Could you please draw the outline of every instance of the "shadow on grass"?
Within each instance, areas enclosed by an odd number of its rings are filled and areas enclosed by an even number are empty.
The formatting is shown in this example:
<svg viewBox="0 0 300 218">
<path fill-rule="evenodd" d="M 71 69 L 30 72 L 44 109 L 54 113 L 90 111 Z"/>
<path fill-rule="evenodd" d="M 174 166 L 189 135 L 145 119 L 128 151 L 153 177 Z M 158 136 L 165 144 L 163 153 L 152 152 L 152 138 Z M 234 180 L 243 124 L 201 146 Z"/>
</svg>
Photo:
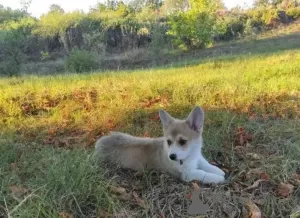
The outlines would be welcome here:
<svg viewBox="0 0 300 218">
<path fill-rule="evenodd" d="M 191 66 L 195 65 L 211 60 L 211 59 L 216 60 L 220 59 L 225 60 L 231 60 L 231 61 L 245 57 L 264 56 L 268 56 L 280 52 L 288 50 L 295 50 L 300 48 L 300 33 L 289 34 L 291 35 L 277 36 L 265 39 L 256 39 L 242 40 L 237 42 L 233 41 L 228 42 L 221 45 L 217 45 L 211 48 L 189 51 L 185 53 L 161 55 L 157 53 L 153 59 L 146 60 L 142 60 L 136 64 L 133 60 L 129 60 L 118 62 L 107 62 L 108 67 L 105 69 L 111 69 L 115 70 L 124 69 L 128 70 L 137 69 L 144 68 L 142 69 L 153 68 L 161 68 L 176 67 Z"/>
<path fill-rule="evenodd" d="M 28 117 L 30 122 L 15 123 L 9 127 L 4 128 L 0 128 L 1 132 L 9 135 L 24 143 L 33 141 L 45 145 L 50 145 L 56 147 L 72 148 L 77 147 L 93 147 L 96 140 L 103 135 L 111 131 L 123 131 L 138 136 L 146 136 L 157 137 L 161 136 L 162 132 L 160 121 L 158 115 L 159 105 L 164 105 L 164 100 L 162 99 L 152 105 L 146 106 L 142 106 L 128 110 L 118 110 L 116 116 L 112 117 L 107 117 L 99 123 L 89 116 L 85 121 L 72 119 L 72 112 L 68 115 L 71 119 L 53 122 L 41 122 L 40 119 L 44 116 L 44 121 L 52 113 L 51 110 L 45 111 L 42 104 L 35 102 L 31 103 L 36 107 L 28 108 L 22 113 L 18 114 L 25 122 Z M 232 105 L 231 108 L 227 107 L 221 106 L 222 99 L 216 99 L 216 103 L 221 105 L 213 107 L 206 105 L 199 105 L 205 110 L 205 130 L 204 134 L 211 136 L 207 144 L 214 145 L 220 145 L 224 140 L 224 136 L 228 135 L 230 130 L 237 126 L 224 126 L 226 122 L 230 124 L 229 120 L 234 119 L 231 123 L 241 125 L 250 118 L 258 120 L 275 119 L 294 119 L 300 117 L 300 104 L 299 97 L 283 93 L 283 94 L 275 96 L 266 94 L 258 95 L 245 105 Z M 173 116 L 179 118 L 185 118 L 194 106 L 194 103 L 189 105 L 176 105 L 169 101 L 170 105 L 164 108 Z M 16 119 L 14 117 L 8 118 L 0 119 L 0 124 L 3 127 L 7 125 L 8 120 Z M 91 104 L 88 109 L 91 114 L 98 110 L 97 105 Z M 65 107 L 64 101 L 55 104 L 53 109 Z M 81 108 L 81 112 L 86 113 L 85 108 Z"/>
<path fill-rule="evenodd" d="M 61 123 L 51 127 L 58 131 L 53 135 L 46 122 L 40 122 L 38 116 L 36 120 L 37 125 L 33 128 L 21 127 L 9 134 L 14 138 L 12 144 L 18 143 L 26 145 L 29 150 L 26 154 L 22 153 L 17 159 L 15 154 L 6 155 L 13 151 L 9 145 L 2 147 L 2 160 L 6 159 L 6 176 L 14 177 L 13 181 L 23 185 L 31 183 L 37 188 L 47 183 L 49 188 L 55 190 L 54 195 L 49 194 L 47 189 L 43 189 L 43 204 L 33 201 L 28 210 L 38 210 L 37 205 L 41 205 L 44 211 L 58 209 L 71 213 L 75 210 L 78 217 L 89 216 L 96 217 L 102 207 L 109 207 L 112 202 L 107 196 L 108 192 L 101 185 L 108 181 L 125 188 L 131 197 L 123 203 L 123 212 L 138 217 L 157 217 L 160 213 L 164 216 L 184 217 L 190 201 L 185 197 L 193 189 L 191 185 L 175 180 L 167 175 L 163 175 L 157 172 L 149 172 L 140 176 L 129 170 L 106 168 L 102 169 L 105 179 L 95 174 L 100 172 L 89 165 L 84 159 L 93 151 L 95 140 L 103 134 L 107 134 L 110 130 L 126 132 L 138 136 L 146 136 L 157 137 L 162 135 L 161 123 L 158 117 L 159 101 L 147 108 L 137 108 L 127 111 L 119 110 L 118 119 L 111 123 L 100 123 L 89 132 L 82 125 L 73 125 L 61 127 Z M 293 111 L 299 107 L 300 102 L 291 95 L 283 95 L 276 99 L 266 96 L 259 96 L 250 103 L 247 112 L 242 108 L 228 108 L 204 106 L 205 115 L 204 138 L 204 153 L 208 160 L 222 163 L 225 169 L 232 172 L 232 182 L 228 185 L 218 187 L 202 186 L 203 190 L 202 199 L 214 209 L 208 212 L 210 217 L 223 217 L 224 211 L 228 214 L 244 214 L 245 204 L 240 208 L 236 207 L 235 195 L 251 199 L 256 202 L 265 199 L 265 203 L 258 206 L 268 218 L 277 213 L 287 218 L 300 200 L 297 189 L 283 204 L 276 191 L 278 182 L 287 182 L 299 167 L 300 151 L 298 153 L 300 140 L 299 129 L 299 111 Z M 164 107 L 174 118 L 185 119 L 195 105 L 172 105 Z M 260 185 L 259 189 L 249 190 L 244 190 L 266 174 L 271 180 Z M 244 127 L 245 131 L 253 136 L 252 141 L 241 141 L 237 133 L 238 127 Z M 9 167 L 11 162 L 17 162 L 24 172 L 10 172 Z M 223 197 L 222 202 L 211 202 L 211 195 L 217 193 Z M 143 208 L 140 203 L 136 203 L 136 199 L 143 199 L 147 207 Z M 137 193 L 138 198 L 131 195 L 133 192 Z M 52 204 L 59 199 L 61 203 Z M 3 195 L 7 197 L 8 193 L 4 191 Z M 82 147 L 89 147 L 83 152 Z M 14 200 L 9 198 L 12 205 Z M 47 211 L 51 215 L 56 213 Z M 8 183 L 13 180 L 4 180 Z M 92 194 L 96 190 L 97 195 Z M 5 141 L 5 137 L 0 138 Z"/>
<path fill-rule="evenodd" d="M 238 59 L 259 56 L 268 56 L 280 52 L 288 50 L 296 50 L 300 48 L 300 33 L 293 33 L 293 34 L 281 36 L 276 36 L 264 39 L 252 39 L 237 41 L 231 41 L 221 45 L 217 45 L 211 48 L 202 49 L 185 52 L 162 54 L 157 53 L 153 54 L 139 55 L 136 57 L 122 58 L 118 59 L 114 58 L 110 59 L 108 58 L 102 59 L 100 65 L 102 68 L 98 70 L 98 72 L 126 70 L 127 71 L 155 68 L 170 68 L 197 65 L 212 60 L 225 60 L 232 61 Z M 57 70 L 53 73 L 53 69 L 58 69 L 59 62 L 52 62 L 53 66 L 51 68 L 51 63 L 48 63 L 49 72 L 45 69 L 45 64 L 42 65 L 43 69 L 40 74 L 46 75 L 61 74 L 65 74 L 65 72 Z M 36 63 L 37 66 L 31 68 L 29 63 L 27 71 L 26 69 L 26 74 L 36 74 L 39 68 L 39 64 Z M 59 68 L 63 69 L 63 62 L 61 62 L 62 66 Z"/>
</svg>

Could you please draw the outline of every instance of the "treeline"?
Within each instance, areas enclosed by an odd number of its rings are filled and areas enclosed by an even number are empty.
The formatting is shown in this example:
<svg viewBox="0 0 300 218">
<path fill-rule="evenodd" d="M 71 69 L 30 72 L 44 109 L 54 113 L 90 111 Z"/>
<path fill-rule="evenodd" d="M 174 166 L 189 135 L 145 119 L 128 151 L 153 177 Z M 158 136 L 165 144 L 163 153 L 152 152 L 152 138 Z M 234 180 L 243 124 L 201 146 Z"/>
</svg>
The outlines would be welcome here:
<svg viewBox="0 0 300 218">
<path fill-rule="evenodd" d="M 256 0 L 253 8 L 245 10 L 238 8 L 226 10 L 221 0 L 134 0 L 126 4 L 117 0 L 109 1 L 105 4 L 98 4 L 90 9 L 88 14 L 78 10 L 68 14 L 58 5 L 52 5 L 48 13 L 37 19 L 28 14 L 26 9 L 14 10 L 0 6 L 0 74 L 13 75 L 18 73 L 22 64 L 32 62 L 40 62 L 61 59 L 65 59 L 65 66 L 67 70 L 79 72 L 100 68 L 96 58 L 133 51 L 142 48 L 148 52 L 156 54 L 164 50 L 175 49 L 181 49 L 186 50 L 206 47 L 217 41 L 223 41 L 258 33 L 276 27 L 281 24 L 291 23 L 300 17 L 300 11 L 299 2 L 294 0 Z"/>
</svg>

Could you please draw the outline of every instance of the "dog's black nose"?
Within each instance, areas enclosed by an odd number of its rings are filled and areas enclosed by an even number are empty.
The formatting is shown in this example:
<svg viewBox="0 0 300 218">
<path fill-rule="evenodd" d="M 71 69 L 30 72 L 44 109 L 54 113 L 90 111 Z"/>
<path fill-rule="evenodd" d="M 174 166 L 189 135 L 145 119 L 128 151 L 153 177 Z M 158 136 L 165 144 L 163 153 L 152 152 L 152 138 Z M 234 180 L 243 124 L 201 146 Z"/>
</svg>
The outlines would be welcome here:
<svg viewBox="0 0 300 218">
<path fill-rule="evenodd" d="M 176 154 L 172 154 L 168 157 L 172 160 L 176 160 L 177 156 Z"/>
</svg>

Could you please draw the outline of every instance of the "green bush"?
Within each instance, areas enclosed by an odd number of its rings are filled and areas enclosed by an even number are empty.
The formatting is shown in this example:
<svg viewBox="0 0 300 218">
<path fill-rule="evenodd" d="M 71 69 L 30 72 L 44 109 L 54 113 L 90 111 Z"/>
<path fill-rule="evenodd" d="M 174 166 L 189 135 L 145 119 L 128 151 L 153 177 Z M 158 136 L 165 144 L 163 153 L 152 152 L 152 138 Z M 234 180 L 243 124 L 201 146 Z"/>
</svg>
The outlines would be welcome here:
<svg viewBox="0 0 300 218">
<path fill-rule="evenodd" d="M 185 48 L 200 48 L 211 43 L 211 37 L 213 30 L 212 26 L 214 22 L 213 17 L 209 13 L 205 12 L 200 13 L 195 15 L 194 14 L 182 13 L 176 15 L 170 16 L 169 21 L 170 30 L 167 33 L 173 37 L 173 42 L 180 47 Z"/>
<path fill-rule="evenodd" d="M 249 16 L 253 22 L 262 26 L 268 26 L 276 24 L 280 20 L 279 18 L 279 14 L 278 9 L 270 9 L 265 8 L 261 9 L 253 9 L 253 10 L 249 12 Z"/>
<path fill-rule="evenodd" d="M 88 51 L 84 50 L 73 49 L 66 61 L 65 64 L 66 70 L 73 72 L 77 72 L 78 73 L 91 71 L 97 69 L 98 65 L 92 53 Z"/>
<path fill-rule="evenodd" d="M 258 20 L 254 20 L 250 18 L 249 17 L 246 21 L 245 25 L 244 34 L 247 35 L 253 35 L 253 34 L 255 35 L 261 32 L 262 32 L 262 31 L 264 27 L 262 23 L 257 21 Z"/>
<path fill-rule="evenodd" d="M 288 16 L 293 18 L 294 19 L 299 19 L 300 17 L 300 7 L 292 7 L 294 8 L 289 8 L 286 12 Z"/>
<path fill-rule="evenodd" d="M 183 49 L 190 48 L 201 48 L 206 46 L 212 43 L 212 35 L 214 30 L 213 27 L 215 23 L 215 15 L 216 7 L 215 9 L 216 1 L 200 0 L 190 0 L 190 5 L 191 9 L 186 12 L 180 12 L 170 15 L 168 20 L 169 28 L 168 34 L 173 37 L 173 42 Z"/>
<path fill-rule="evenodd" d="M 1 61 L 0 64 L 0 76 L 18 76 L 20 72 L 20 65 L 16 64 L 16 62 L 12 60 L 4 60 L 6 61 Z"/>
<path fill-rule="evenodd" d="M 278 14 L 278 10 L 276 9 L 268 9 L 263 12 L 262 18 L 263 22 L 267 25 L 272 25 L 275 21 L 275 23 L 279 21 L 280 20 Z"/>
<path fill-rule="evenodd" d="M 163 25 L 162 25 L 156 24 L 158 25 L 153 25 L 151 32 L 151 46 L 150 48 L 153 53 L 154 51 L 154 54 L 158 54 L 159 53 L 165 48 L 167 48 L 168 44 L 167 40 L 166 39 L 166 30 Z"/>
<path fill-rule="evenodd" d="M 243 33 L 245 28 L 245 22 L 242 16 L 236 15 L 230 15 L 228 16 L 219 18 L 216 20 L 215 29 L 215 34 L 214 38 L 218 40 L 229 40 L 236 37 L 240 37 Z"/>
</svg>

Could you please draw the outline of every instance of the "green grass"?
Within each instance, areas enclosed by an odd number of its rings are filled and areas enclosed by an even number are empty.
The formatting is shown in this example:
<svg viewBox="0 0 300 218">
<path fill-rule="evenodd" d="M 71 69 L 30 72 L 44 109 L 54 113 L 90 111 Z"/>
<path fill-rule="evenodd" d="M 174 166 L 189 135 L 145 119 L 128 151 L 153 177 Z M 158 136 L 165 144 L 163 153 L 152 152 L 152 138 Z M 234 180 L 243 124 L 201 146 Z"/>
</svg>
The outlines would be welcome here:
<svg viewBox="0 0 300 218">
<path fill-rule="evenodd" d="M 287 43 L 286 47 L 276 41 L 268 40 L 269 45 L 274 52 L 260 52 L 242 55 L 239 53 L 215 58 L 182 60 L 171 68 L 159 68 L 144 70 L 46 76 L 26 76 L 0 79 L 0 140 L 0 179 L 1 183 L 0 196 L 0 216 L 6 216 L 12 212 L 11 217 L 59 217 L 60 212 L 70 213 L 75 217 L 98 217 L 101 210 L 138 217 L 157 217 L 159 213 L 166 216 L 183 217 L 189 203 L 185 197 L 191 188 L 189 184 L 181 183 L 168 177 L 150 173 L 138 178 L 133 172 L 113 171 L 106 167 L 99 167 L 89 159 L 96 139 L 112 130 L 122 131 L 138 136 L 149 135 L 153 137 L 161 135 L 162 131 L 157 115 L 159 108 L 163 108 L 178 118 L 184 118 L 196 104 L 202 106 L 206 114 L 204 135 L 205 153 L 210 160 L 217 159 L 225 164 L 226 168 L 233 171 L 231 184 L 219 187 L 203 187 L 204 198 L 209 199 L 209 193 L 217 191 L 228 198 L 228 192 L 234 195 L 251 198 L 255 202 L 264 198 L 266 203 L 258 205 L 266 217 L 288 217 L 299 202 L 299 187 L 291 180 L 300 168 L 300 63 L 300 48 Z M 130 192 L 139 185 L 137 191 L 148 207 L 141 208 L 131 201 L 119 202 L 107 188 L 110 183 L 124 187 Z M 242 213 L 241 209 L 232 205 L 233 199 L 229 199 L 227 204 L 223 202 L 209 202 L 216 210 L 209 212 L 210 217 L 226 217 L 221 212 L 229 209 L 236 213 Z M 247 132 L 253 136 L 253 141 L 241 147 L 242 152 L 237 151 L 236 135 L 238 127 L 244 127 Z M 254 168 L 269 175 L 270 182 L 250 191 L 242 191 L 260 177 L 256 174 L 249 174 Z M 277 186 L 280 182 L 291 183 L 295 186 L 294 192 L 283 201 L 277 193 Z M 17 196 L 8 188 L 13 185 L 28 190 L 23 196 Z M 261 50 L 261 42 L 253 43 L 251 50 Z M 252 158 L 251 153 L 257 154 L 259 158 Z"/>
<path fill-rule="evenodd" d="M 59 217 L 59 213 L 66 212 L 73 214 L 75 216 L 81 216 L 84 214 L 96 215 L 96 208 L 102 208 L 111 211 L 114 205 L 107 192 L 107 183 L 102 182 L 102 172 L 90 162 L 86 151 L 71 151 L 63 149 L 54 149 L 50 147 L 41 148 L 41 146 L 16 144 L 8 140 L 0 143 L 1 165 L 1 184 L 0 201 L 2 207 L 0 211 L 1 217 L 8 214 L 12 217 Z M 16 191 L 9 190 L 11 186 L 15 186 L 21 189 Z M 21 190 L 29 190 L 25 193 Z M 25 195 L 27 199 L 22 201 Z M 3 209 L 7 206 L 6 211 Z"/>
</svg>

